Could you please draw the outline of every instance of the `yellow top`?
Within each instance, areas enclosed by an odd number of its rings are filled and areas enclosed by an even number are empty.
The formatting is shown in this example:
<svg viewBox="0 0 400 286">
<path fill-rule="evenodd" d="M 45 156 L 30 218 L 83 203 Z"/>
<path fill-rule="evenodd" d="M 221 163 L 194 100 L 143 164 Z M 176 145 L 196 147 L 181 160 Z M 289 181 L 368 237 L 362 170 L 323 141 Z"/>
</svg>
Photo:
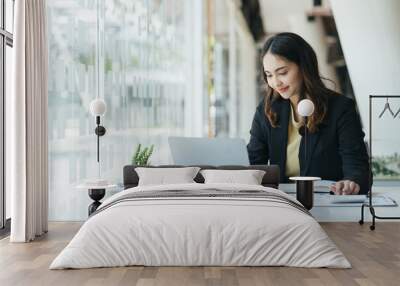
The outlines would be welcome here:
<svg viewBox="0 0 400 286">
<path fill-rule="evenodd" d="M 300 176 L 300 167 L 298 155 L 299 153 L 299 148 L 301 139 L 301 135 L 298 133 L 298 129 L 302 126 L 301 122 L 296 122 L 294 116 L 293 112 L 293 108 L 291 105 L 291 112 L 289 120 L 288 129 L 288 140 L 287 144 L 286 165 L 286 176 L 290 177 L 291 176 Z"/>
</svg>

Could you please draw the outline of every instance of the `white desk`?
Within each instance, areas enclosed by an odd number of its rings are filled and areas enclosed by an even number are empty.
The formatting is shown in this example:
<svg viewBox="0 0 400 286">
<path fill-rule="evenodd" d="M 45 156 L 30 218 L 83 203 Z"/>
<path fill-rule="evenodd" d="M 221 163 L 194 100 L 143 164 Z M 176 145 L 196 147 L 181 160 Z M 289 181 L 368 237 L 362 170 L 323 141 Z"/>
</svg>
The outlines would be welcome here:
<svg viewBox="0 0 400 286">
<path fill-rule="evenodd" d="M 358 222 L 361 217 L 361 206 L 342 206 L 314 206 L 310 211 L 317 220 L 321 222 L 338 222 L 342 221 L 353 222 Z M 373 187 L 373 194 L 384 194 L 389 196 L 397 202 L 397 204 L 400 204 L 400 187 L 381 187 Z M 400 206 L 383 206 L 381 207 L 374 207 L 376 215 L 381 216 L 400 217 Z M 366 207 L 364 211 L 364 221 L 371 221 L 372 217 L 370 213 L 369 208 Z M 377 219 L 377 222 L 384 221 Z M 286 185 L 283 189 L 287 189 Z"/>
</svg>

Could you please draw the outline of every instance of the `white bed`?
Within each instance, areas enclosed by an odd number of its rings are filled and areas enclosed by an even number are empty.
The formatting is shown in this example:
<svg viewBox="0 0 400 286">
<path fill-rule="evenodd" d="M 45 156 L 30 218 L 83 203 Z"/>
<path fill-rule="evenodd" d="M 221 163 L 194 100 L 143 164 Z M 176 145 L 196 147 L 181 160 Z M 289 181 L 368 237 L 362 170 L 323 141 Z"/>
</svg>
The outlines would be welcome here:
<svg viewBox="0 0 400 286">
<path fill-rule="evenodd" d="M 157 266 L 276 266 L 350 268 L 348 261 L 312 216 L 304 209 L 299 208 L 297 200 L 276 189 L 260 186 L 236 184 L 193 184 L 180 184 L 136 187 L 122 191 L 104 201 L 97 212 L 86 221 L 72 240 L 50 265 L 50 269 L 105 267 L 136 265 Z M 174 191 L 179 189 L 184 195 L 179 195 L 178 190 L 173 197 L 136 197 L 140 194 Z M 215 192 L 237 193 L 242 195 L 217 196 Z M 205 194 L 210 191 L 211 195 L 190 196 L 191 192 Z M 261 196 L 252 196 L 253 192 Z"/>
</svg>

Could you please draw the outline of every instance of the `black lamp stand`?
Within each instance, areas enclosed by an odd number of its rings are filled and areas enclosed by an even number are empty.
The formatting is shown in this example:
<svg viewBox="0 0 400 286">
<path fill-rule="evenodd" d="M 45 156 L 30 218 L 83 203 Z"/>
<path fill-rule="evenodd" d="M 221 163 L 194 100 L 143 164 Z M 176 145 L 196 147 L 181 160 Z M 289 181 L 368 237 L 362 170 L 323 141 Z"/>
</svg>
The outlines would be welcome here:
<svg viewBox="0 0 400 286">
<path fill-rule="evenodd" d="M 313 194 L 314 184 L 313 180 L 309 178 L 308 181 L 305 176 L 304 178 L 300 179 L 296 179 L 296 198 L 306 209 L 310 210 L 313 206 L 313 202 L 314 198 Z M 307 165 L 307 129 L 308 117 L 304 116 L 305 121 L 305 125 L 303 128 L 303 132 L 301 132 L 304 137 L 305 161 L 305 165 Z"/>
<path fill-rule="evenodd" d="M 89 216 L 99 207 L 101 203 L 100 201 L 105 195 L 105 189 L 89 189 L 88 192 L 90 198 L 95 201 L 88 207 L 88 212 Z M 101 136 L 105 135 L 106 131 L 104 127 L 100 125 L 100 116 L 96 116 L 96 124 L 95 133 L 97 136 L 97 160 L 98 164 L 100 161 L 100 151 L 99 153 L 100 146 L 99 142 L 100 136 Z"/>
<path fill-rule="evenodd" d="M 106 131 L 106 129 L 102 126 L 100 124 L 100 116 L 96 116 L 96 123 L 97 127 L 95 129 L 95 133 L 97 136 L 97 161 L 99 164 L 99 156 L 100 158 L 99 151 L 100 147 L 99 144 L 99 140 L 100 136 L 101 136 L 105 135 Z"/>
</svg>

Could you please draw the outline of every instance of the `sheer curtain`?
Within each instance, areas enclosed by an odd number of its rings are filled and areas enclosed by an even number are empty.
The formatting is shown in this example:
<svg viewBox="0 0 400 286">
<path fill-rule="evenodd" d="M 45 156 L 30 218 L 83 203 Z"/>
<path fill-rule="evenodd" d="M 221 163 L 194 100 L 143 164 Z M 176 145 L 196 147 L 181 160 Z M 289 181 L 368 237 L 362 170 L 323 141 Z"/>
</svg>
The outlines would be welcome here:
<svg viewBox="0 0 400 286">
<path fill-rule="evenodd" d="M 15 22 L 14 55 L 13 92 L 9 102 L 11 107 L 7 116 L 8 124 L 8 136 L 12 136 L 8 147 L 9 157 L 11 197 L 12 204 L 11 217 L 11 233 L 10 242 L 28 242 L 47 231 L 48 225 L 48 165 L 47 120 L 47 80 L 48 58 L 46 16 L 46 0 L 22 0 L 15 3 Z"/>
</svg>

